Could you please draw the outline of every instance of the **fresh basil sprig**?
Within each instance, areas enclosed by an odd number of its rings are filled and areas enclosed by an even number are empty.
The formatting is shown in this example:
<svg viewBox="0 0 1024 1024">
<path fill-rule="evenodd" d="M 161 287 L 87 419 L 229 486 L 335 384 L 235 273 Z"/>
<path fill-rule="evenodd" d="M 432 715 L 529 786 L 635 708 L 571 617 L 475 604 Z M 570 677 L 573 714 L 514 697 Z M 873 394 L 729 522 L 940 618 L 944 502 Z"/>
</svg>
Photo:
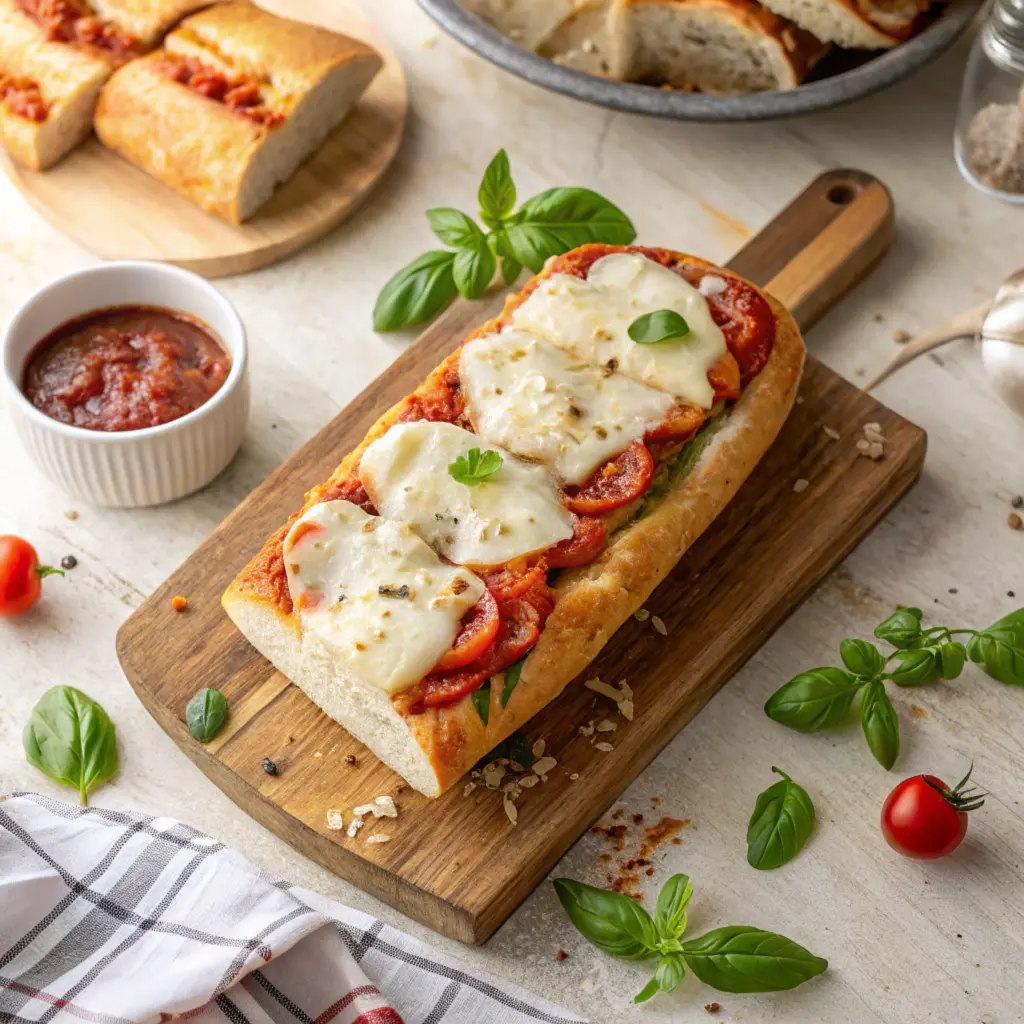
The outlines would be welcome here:
<svg viewBox="0 0 1024 1024">
<path fill-rule="evenodd" d="M 525 201 L 517 212 L 513 212 L 517 196 L 506 151 L 500 150 L 486 168 L 478 193 L 480 218 L 489 230 L 485 233 L 469 215 L 450 207 L 427 210 L 428 223 L 440 241 L 456 251 L 436 250 L 424 254 L 393 276 L 382 289 L 374 309 L 374 329 L 385 333 L 434 319 L 458 293 L 472 300 L 487 291 L 500 261 L 504 283 L 511 286 L 525 266 L 538 274 L 547 259 L 589 242 L 628 244 L 635 239 L 635 229 L 624 213 L 597 193 L 583 188 L 551 188 Z"/>
<path fill-rule="evenodd" d="M 222 727 L 228 716 L 228 704 L 221 691 L 211 688 L 204 688 L 195 694 L 186 707 L 186 723 L 191 734 L 199 741 L 205 743 L 212 739 Z"/>
<path fill-rule="evenodd" d="M 488 682 L 481 687 L 471 693 L 471 698 L 473 705 L 482 721 L 485 726 L 488 725 L 491 694 L 491 690 L 490 683 Z"/>
<path fill-rule="evenodd" d="M 662 309 L 638 317 L 630 324 L 627 332 L 630 339 L 639 344 L 655 344 L 678 341 L 690 333 L 690 329 L 686 319 L 674 310 Z"/>
<path fill-rule="evenodd" d="M 494 450 L 481 450 L 475 447 L 468 450 L 465 456 L 458 456 L 448 467 L 449 473 L 456 482 L 469 486 L 476 486 L 495 474 L 503 464 L 503 459 L 500 453 Z"/>
<path fill-rule="evenodd" d="M 113 776 L 119 767 L 114 725 L 102 707 L 82 692 L 69 686 L 55 686 L 45 692 L 33 709 L 23 733 L 23 744 L 27 761 L 54 781 L 78 790 L 82 807 L 87 805 L 87 793 Z"/>
<path fill-rule="evenodd" d="M 758 796 L 747 830 L 747 862 L 754 868 L 767 870 L 780 867 L 798 854 L 813 831 L 815 816 L 813 804 L 806 790 L 793 781 L 785 772 L 773 766 L 772 771 L 781 776 L 781 781 L 775 783 Z"/>
<path fill-rule="evenodd" d="M 735 926 L 716 929 L 698 938 L 683 942 L 692 887 L 688 876 L 679 874 L 670 878 L 660 892 L 654 919 L 631 898 L 623 894 L 586 885 L 568 878 L 553 882 L 559 899 L 574 925 L 587 940 L 609 955 L 636 961 L 659 958 L 652 980 L 633 998 L 635 1003 L 645 1002 L 659 991 L 671 992 L 682 979 L 688 966 L 700 980 L 720 991 L 739 993 L 780 991 L 790 989 L 826 971 L 828 963 L 787 938 L 749 926 Z"/>
<path fill-rule="evenodd" d="M 1017 609 L 984 630 L 952 629 L 942 625 L 924 628 L 921 608 L 899 608 L 875 628 L 874 635 L 896 649 L 886 657 L 871 642 L 848 638 L 840 644 L 840 654 L 846 670 L 830 667 L 814 669 L 796 676 L 778 690 L 765 703 L 765 713 L 779 723 L 799 731 L 810 732 L 834 727 L 845 721 L 855 697 L 860 695 L 861 721 L 866 740 L 876 760 L 888 770 L 894 766 L 900 747 L 898 716 L 885 689 L 885 679 L 903 687 L 916 687 L 959 677 L 968 659 L 980 666 L 990 677 L 1009 685 L 1024 686 L 1024 609 Z M 957 635 L 970 636 L 967 644 L 953 638 Z"/>
<path fill-rule="evenodd" d="M 512 665 L 505 669 L 503 675 L 503 687 L 501 695 L 501 704 L 502 708 L 506 708 L 513 692 L 518 684 L 526 657 L 526 655 Z"/>
</svg>

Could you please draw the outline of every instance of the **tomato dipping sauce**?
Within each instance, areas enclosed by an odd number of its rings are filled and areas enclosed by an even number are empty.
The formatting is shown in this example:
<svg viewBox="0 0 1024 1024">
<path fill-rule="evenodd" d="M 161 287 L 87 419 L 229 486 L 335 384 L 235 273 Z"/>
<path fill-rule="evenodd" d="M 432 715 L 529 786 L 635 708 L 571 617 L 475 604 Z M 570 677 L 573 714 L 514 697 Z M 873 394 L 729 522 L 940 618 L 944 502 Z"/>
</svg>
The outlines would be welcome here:
<svg viewBox="0 0 1024 1024">
<path fill-rule="evenodd" d="M 230 358 L 205 325 L 180 313 L 156 307 L 130 306 L 96 310 L 58 327 L 37 345 L 26 366 L 22 391 L 31 403 L 52 419 L 81 428 L 103 431 L 133 431 L 171 422 L 199 408 L 222 387 L 230 371 Z"/>
</svg>

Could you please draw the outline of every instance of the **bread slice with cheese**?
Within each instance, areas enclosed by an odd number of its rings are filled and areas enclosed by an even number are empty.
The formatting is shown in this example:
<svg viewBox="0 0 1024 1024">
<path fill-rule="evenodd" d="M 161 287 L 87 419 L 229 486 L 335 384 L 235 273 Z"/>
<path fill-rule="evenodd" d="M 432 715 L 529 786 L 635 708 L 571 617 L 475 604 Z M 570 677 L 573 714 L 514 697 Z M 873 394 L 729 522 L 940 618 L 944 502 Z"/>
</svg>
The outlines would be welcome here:
<svg viewBox="0 0 1024 1024">
<path fill-rule="evenodd" d="M 689 256 L 662 250 L 592 245 L 555 259 L 408 396 L 384 414 L 328 480 L 309 491 L 304 506 L 268 540 L 222 596 L 223 608 L 251 643 L 321 708 L 422 793 L 436 797 L 560 693 L 639 607 L 732 498 L 777 435 L 795 399 L 805 354 L 800 332 L 784 307 L 735 275 Z M 638 315 L 668 308 L 686 319 L 687 343 L 636 344 L 626 329 Z"/>
<path fill-rule="evenodd" d="M 93 112 L 100 90 L 111 73 L 111 65 L 99 57 L 63 43 L 49 41 L 36 22 L 21 10 L 14 0 L 0 0 L 0 142 L 14 160 L 32 170 L 43 170 L 53 165 L 91 133 Z"/>
<path fill-rule="evenodd" d="M 203 208 L 237 224 L 249 219 L 341 123 L 383 65 L 379 54 L 362 42 L 318 27 L 278 17 L 242 2 L 213 7 L 188 19 L 167 36 L 161 48 L 118 69 L 104 89 L 96 112 L 96 135 L 109 147 Z"/>
</svg>

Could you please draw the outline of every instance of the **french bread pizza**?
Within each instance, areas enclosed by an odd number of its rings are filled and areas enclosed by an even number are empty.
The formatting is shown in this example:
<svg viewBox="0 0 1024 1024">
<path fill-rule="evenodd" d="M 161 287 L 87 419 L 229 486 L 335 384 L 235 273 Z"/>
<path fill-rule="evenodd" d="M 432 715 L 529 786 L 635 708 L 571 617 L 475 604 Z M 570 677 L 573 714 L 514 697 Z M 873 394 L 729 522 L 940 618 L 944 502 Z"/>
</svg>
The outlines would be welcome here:
<svg viewBox="0 0 1024 1024">
<path fill-rule="evenodd" d="M 241 1 L 214 6 L 185 20 L 165 38 L 162 47 L 118 69 L 104 88 L 96 112 L 95 131 L 105 145 L 203 208 L 236 224 L 249 219 L 320 145 L 356 103 L 383 64 L 378 54 L 364 43 L 313 25 L 281 18 Z"/>
<path fill-rule="evenodd" d="M 804 361 L 804 345 L 794 320 L 779 302 L 727 270 L 671 250 L 589 244 L 552 260 L 491 320 L 475 331 L 410 394 L 381 416 L 366 436 L 242 570 L 223 595 L 223 608 L 251 643 L 328 714 L 421 792 L 435 798 L 564 689 L 646 599 L 734 495 L 776 437 L 794 401 Z"/>
</svg>

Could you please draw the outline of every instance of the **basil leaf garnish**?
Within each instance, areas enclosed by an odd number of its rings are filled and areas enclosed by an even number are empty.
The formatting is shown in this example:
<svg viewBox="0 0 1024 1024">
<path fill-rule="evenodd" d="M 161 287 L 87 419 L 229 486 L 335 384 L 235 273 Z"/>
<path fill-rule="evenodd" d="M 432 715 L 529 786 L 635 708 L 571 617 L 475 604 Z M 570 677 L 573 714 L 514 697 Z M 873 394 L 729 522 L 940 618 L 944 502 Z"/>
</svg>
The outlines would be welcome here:
<svg viewBox="0 0 1024 1024">
<path fill-rule="evenodd" d="M 673 310 L 663 309 L 642 315 L 631 322 L 627 332 L 631 340 L 640 344 L 656 344 L 681 340 L 691 331 L 685 318 Z"/>
<path fill-rule="evenodd" d="M 509 700 L 519 681 L 522 669 L 527 656 L 524 656 L 512 665 L 505 669 L 503 675 L 503 686 L 500 699 L 502 708 L 506 708 Z"/>
<path fill-rule="evenodd" d="M 23 744 L 27 760 L 54 781 L 78 790 L 82 807 L 87 805 L 87 792 L 113 777 L 119 766 L 114 725 L 102 707 L 82 692 L 69 686 L 55 686 L 45 692 L 33 709 L 23 733 Z"/>
<path fill-rule="evenodd" d="M 655 916 L 655 923 L 659 936 L 663 939 L 677 939 L 685 932 L 687 921 L 687 908 L 693 894 L 693 890 L 689 877 L 684 874 L 676 874 L 668 879 L 660 891 L 657 902 Z"/>
<path fill-rule="evenodd" d="M 650 915 L 631 898 L 622 894 L 597 888 L 569 879 L 556 879 L 554 884 L 559 900 L 575 926 L 585 938 L 604 952 L 623 959 L 640 960 L 649 958 L 657 953 L 658 935 Z"/>
<path fill-rule="evenodd" d="M 844 639 L 840 645 L 840 655 L 847 669 L 855 675 L 863 678 L 872 679 L 881 675 L 885 666 L 885 660 L 874 644 L 858 639 Z"/>
<path fill-rule="evenodd" d="M 634 998 L 634 1004 L 640 1004 L 647 1001 L 657 994 L 660 989 L 658 978 L 654 975 L 647 984 Z"/>
<path fill-rule="evenodd" d="M 477 224 L 466 214 L 454 208 L 434 208 L 426 211 L 427 220 L 433 232 L 444 244 L 457 248 L 472 244 L 484 237 L 483 233 Z"/>
<path fill-rule="evenodd" d="M 467 244 L 456 253 L 453 268 L 454 283 L 461 295 L 468 299 L 478 298 L 486 291 L 494 276 L 496 268 L 496 258 L 485 237 L 481 235 Z"/>
<path fill-rule="evenodd" d="M 814 955 L 788 938 L 750 926 L 734 926 L 716 929 L 699 938 L 683 943 L 682 955 L 687 965 L 700 980 L 721 991 L 735 993 L 773 992 L 790 989 L 824 972 L 828 966 L 828 961 Z"/>
<path fill-rule="evenodd" d="M 512 212 L 516 199 L 516 189 L 511 176 L 509 160 L 505 150 L 501 149 L 492 159 L 484 173 L 478 193 L 478 200 L 482 218 L 488 226 L 495 227 Z"/>
<path fill-rule="evenodd" d="M 967 650 L 961 642 L 950 641 L 940 645 L 938 649 L 940 664 L 941 677 L 946 680 L 956 679 L 962 672 L 967 658 Z"/>
<path fill-rule="evenodd" d="M 624 213 L 606 199 L 591 190 L 582 188 L 553 188 L 527 200 L 505 228 L 515 259 L 538 274 L 547 259 L 587 243 L 628 244 L 636 238 L 635 228 Z"/>
<path fill-rule="evenodd" d="M 394 331 L 432 319 L 447 307 L 457 292 L 453 274 L 453 266 L 456 254 L 445 250 L 432 250 L 424 254 L 394 275 L 383 288 L 376 302 L 373 315 L 374 329 L 380 332 Z"/>
<path fill-rule="evenodd" d="M 463 456 L 458 456 L 448 467 L 449 473 L 455 481 L 468 486 L 476 486 L 483 482 L 499 470 L 503 463 L 503 459 L 500 453 L 494 450 L 486 450 L 482 452 L 479 448 L 472 448 Z"/>
<path fill-rule="evenodd" d="M 1007 684 L 1024 686 L 1024 609 L 1020 609 L 1002 618 L 988 628 L 973 636 L 967 647 L 967 653 L 973 663 L 979 664 L 990 677 Z"/>
<path fill-rule="evenodd" d="M 222 727 L 228 716 L 228 704 L 221 691 L 211 688 L 203 688 L 186 705 L 186 722 L 190 732 L 200 742 L 209 742 Z"/>
<path fill-rule="evenodd" d="M 491 692 L 490 684 L 489 682 L 471 693 L 471 699 L 476 710 L 485 726 L 488 724 Z"/>
<path fill-rule="evenodd" d="M 917 608 L 900 608 L 875 628 L 874 635 L 878 638 L 886 641 L 898 649 L 908 649 L 914 646 L 921 636 L 921 628 L 922 610 Z"/>
<path fill-rule="evenodd" d="M 677 953 L 671 953 L 662 956 L 655 971 L 655 975 L 642 991 L 634 997 L 634 1004 L 640 1004 L 652 998 L 659 990 L 668 993 L 675 989 L 685 974 L 685 963 L 681 955 Z"/>
<path fill-rule="evenodd" d="M 889 697 L 881 680 L 869 681 L 863 692 L 861 711 L 863 731 L 869 747 L 876 760 L 888 771 L 892 768 L 899 754 L 900 742 L 898 717 Z"/>
<path fill-rule="evenodd" d="M 752 867 L 763 870 L 778 868 L 796 856 L 805 844 L 813 829 L 815 820 L 814 808 L 809 795 L 784 772 L 773 766 L 772 770 L 783 778 L 758 796 L 747 830 L 748 862 Z"/>
<path fill-rule="evenodd" d="M 523 269 L 522 265 L 513 258 L 503 257 L 501 263 L 503 280 L 506 286 L 511 286 L 519 277 Z"/>
<path fill-rule="evenodd" d="M 941 676 L 941 661 L 938 651 L 934 646 L 925 648 L 897 650 L 896 655 L 897 666 L 885 676 L 904 688 L 925 685 L 936 681 Z"/>
<path fill-rule="evenodd" d="M 845 718 L 855 695 L 864 684 L 863 680 L 838 668 L 818 668 L 798 675 L 775 692 L 765 704 L 765 713 L 775 721 L 799 731 L 810 732 L 828 728 L 838 724 Z"/>
</svg>

